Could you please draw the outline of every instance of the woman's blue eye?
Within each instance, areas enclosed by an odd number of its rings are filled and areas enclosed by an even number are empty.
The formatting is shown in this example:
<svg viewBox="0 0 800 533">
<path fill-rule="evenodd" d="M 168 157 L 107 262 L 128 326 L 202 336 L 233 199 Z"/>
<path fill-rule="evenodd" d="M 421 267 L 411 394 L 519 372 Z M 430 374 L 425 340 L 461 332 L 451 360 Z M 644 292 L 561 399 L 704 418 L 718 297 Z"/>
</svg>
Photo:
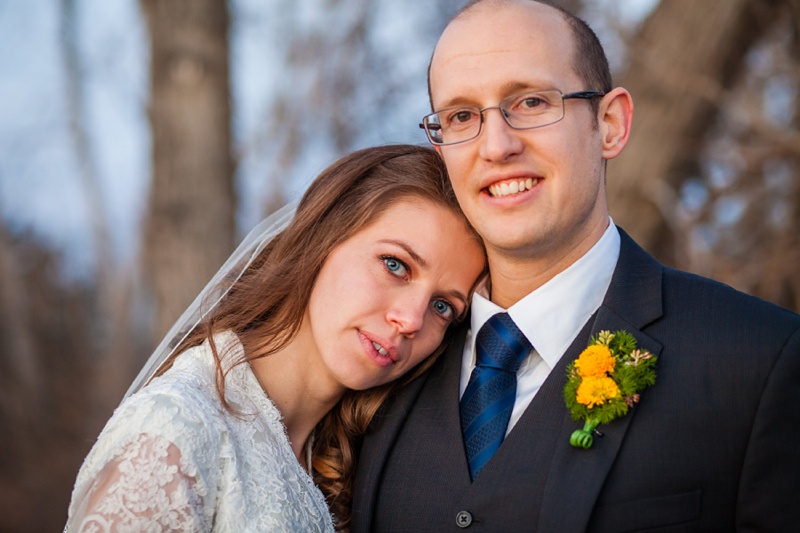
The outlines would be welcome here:
<svg viewBox="0 0 800 533">
<path fill-rule="evenodd" d="M 443 300 L 437 300 L 432 303 L 435 312 L 448 320 L 452 319 L 455 313 L 452 305 L 447 302 Z"/>
<path fill-rule="evenodd" d="M 401 277 L 407 276 L 407 268 L 403 262 L 393 257 L 383 257 L 383 261 L 387 269 L 392 273 Z"/>
</svg>

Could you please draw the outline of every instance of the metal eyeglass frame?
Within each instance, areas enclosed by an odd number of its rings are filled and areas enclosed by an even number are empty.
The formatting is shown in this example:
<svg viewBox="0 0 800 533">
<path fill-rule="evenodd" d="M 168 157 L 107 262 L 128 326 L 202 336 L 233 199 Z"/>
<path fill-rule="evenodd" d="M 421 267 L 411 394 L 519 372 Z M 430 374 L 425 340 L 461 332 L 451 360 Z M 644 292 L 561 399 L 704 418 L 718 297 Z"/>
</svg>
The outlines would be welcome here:
<svg viewBox="0 0 800 533">
<path fill-rule="evenodd" d="M 512 125 L 509 121 L 508 111 L 500 105 L 508 99 L 504 99 L 499 105 L 482 108 L 475 106 L 457 106 L 432 113 L 423 117 L 419 127 L 425 131 L 430 143 L 437 146 L 441 146 L 452 145 L 470 141 L 478 137 L 482 131 L 482 127 L 484 122 L 484 112 L 491 109 L 498 109 L 508 126 L 516 130 L 523 130 L 534 129 L 550 125 L 559 122 L 565 115 L 564 100 L 573 99 L 583 99 L 590 100 L 596 97 L 600 97 L 605 96 L 606 92 L 594 90 L 584 90 L 565 94 L 561 94 L 561 114 L 559 118 L 553 121 L 526 127 L 519 127 Z M 429 128 L 436 129 L 436 127 L 442 128 L 439 124 L 428 124 L 428 120 L 432 117 L 436 116 L 450 109 L 463 109 L 473 109 L 477 110 L 480 116 L 480 122 L 476 134 L 472 137 L 452 142 L 437 142 L 432 137 Z M 557 89 L 548 89 L 540 91 L 531 91 L 532 93 L 539 92 L 555 92 L 562 93 Z M 510 98 L 515 98 L 528 93 L 521 93 Z"/>
</svg>

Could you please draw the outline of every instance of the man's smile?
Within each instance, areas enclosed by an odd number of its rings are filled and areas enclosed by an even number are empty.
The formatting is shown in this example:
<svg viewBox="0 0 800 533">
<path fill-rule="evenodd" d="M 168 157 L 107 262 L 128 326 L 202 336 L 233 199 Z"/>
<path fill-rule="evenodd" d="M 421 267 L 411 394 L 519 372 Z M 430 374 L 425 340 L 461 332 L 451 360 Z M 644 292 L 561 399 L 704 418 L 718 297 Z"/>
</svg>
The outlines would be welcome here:
<svg viewBox="0 0 800 533">
<path fill-rule="evenodd" d="M 528 178 L 526 179 L 518 179 L 495 183 L 487 187 L 490 196 L 497 198 L 519 193 L 531 189 L 538 184 L 539 179 Z"/>
</svg>

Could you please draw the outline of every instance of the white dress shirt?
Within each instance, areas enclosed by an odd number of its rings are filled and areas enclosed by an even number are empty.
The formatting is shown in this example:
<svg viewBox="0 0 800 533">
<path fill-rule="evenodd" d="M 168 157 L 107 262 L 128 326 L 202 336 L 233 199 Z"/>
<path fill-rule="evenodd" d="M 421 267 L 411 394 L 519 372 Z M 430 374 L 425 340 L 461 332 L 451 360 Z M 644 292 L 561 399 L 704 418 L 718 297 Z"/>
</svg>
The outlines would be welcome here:
<svg viewBox="0 0 800 533">
<path fill-rule="evenodd" d="M 506 310 L 490 301 L 484 288 L 475 292 L 472 299 L 471 316 L 471 326 L 465 342 L 460 383 L 460 395 L 464 393 L 476 361 L 473 332 L 477 332 L 490 317 L 497 313 L 507 311 L 534 348 L 522 363 L 517 375 L 516 399 L 506 434 L 510 431 L 522 415 L 554 367 L 589 319 L 601 305 L 609 286 L 618 259 L 620 247 L 620 235 L 610 217 L 610 224 L 598 242 L 583 256 L 565 270 Z"/>
</svg>

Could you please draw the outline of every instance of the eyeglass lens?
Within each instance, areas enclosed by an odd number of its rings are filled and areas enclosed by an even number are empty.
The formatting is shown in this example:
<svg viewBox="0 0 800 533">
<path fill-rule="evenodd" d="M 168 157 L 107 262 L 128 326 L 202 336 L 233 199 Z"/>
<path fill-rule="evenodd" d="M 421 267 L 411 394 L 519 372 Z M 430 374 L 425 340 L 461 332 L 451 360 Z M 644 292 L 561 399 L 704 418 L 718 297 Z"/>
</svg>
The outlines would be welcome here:
<svg viewBox="0 0 800 533">
<path fill-rule="evenodd" d="M 554 90 L 530 92 L 511 96 L 501 101 L 499 105 L 482 109 L 475 106 L 464 106 L 445 109 L 426 117 L 423 122 L 433 142 L 439 144 L 449 144 L 466 141 L 478 136 L 482 125 L 482 113 L 490 109 L 498 108 L 509 126 L 518 129 L 527 129 L 543 126 L 559 121 L 563 116 L 563 103 L 561 91 Z"/>
</svg>

